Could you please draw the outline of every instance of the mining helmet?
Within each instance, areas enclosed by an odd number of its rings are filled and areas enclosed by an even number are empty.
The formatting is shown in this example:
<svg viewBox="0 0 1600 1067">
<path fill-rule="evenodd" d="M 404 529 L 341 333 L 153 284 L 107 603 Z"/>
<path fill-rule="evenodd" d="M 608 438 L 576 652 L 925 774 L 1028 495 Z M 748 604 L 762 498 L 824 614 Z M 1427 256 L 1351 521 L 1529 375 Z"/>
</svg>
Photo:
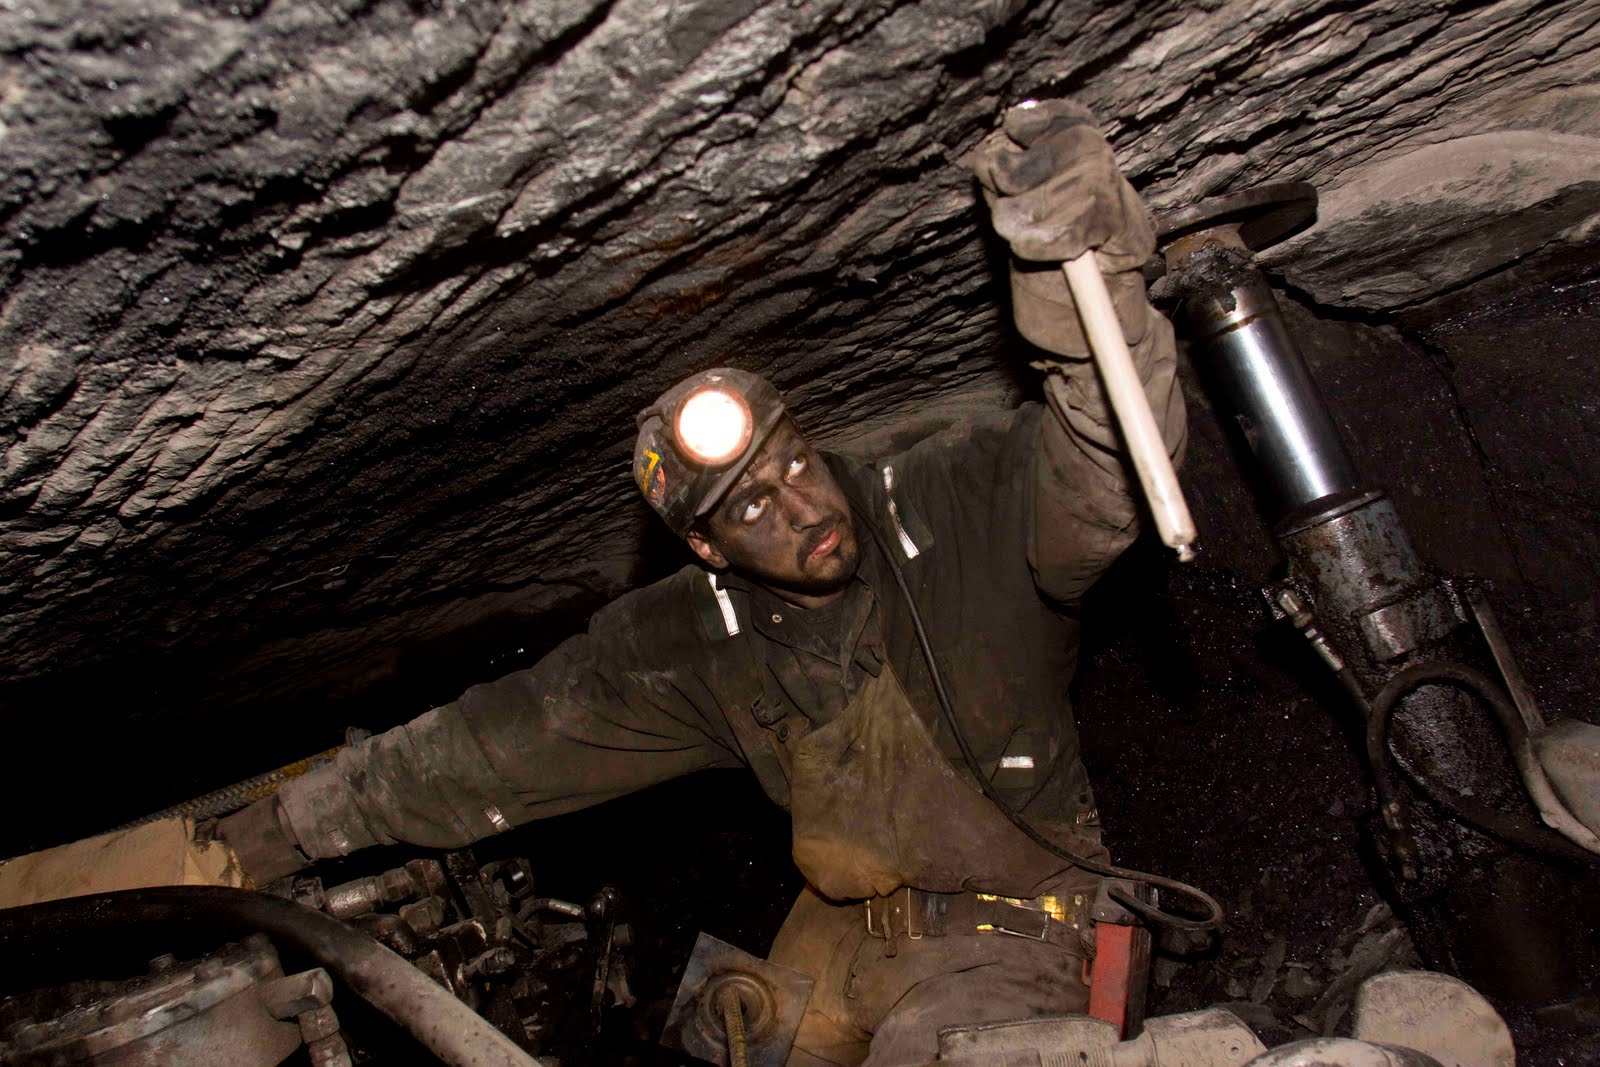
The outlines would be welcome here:
<svg viewBox="0 0 1600 1067">
<path fill-rule="evenodd" d="M 718 368 L 697 373 L 670 388 L 637 416 L 638 434 L 633 461 L 635 482 L 651 506 L 680 537 L 687 533 L 697 519 L 711 511 L 738 479 L 785 412 L 781 396 L 771 384 L 757 374 L 732 368 Z"/>
</svg>

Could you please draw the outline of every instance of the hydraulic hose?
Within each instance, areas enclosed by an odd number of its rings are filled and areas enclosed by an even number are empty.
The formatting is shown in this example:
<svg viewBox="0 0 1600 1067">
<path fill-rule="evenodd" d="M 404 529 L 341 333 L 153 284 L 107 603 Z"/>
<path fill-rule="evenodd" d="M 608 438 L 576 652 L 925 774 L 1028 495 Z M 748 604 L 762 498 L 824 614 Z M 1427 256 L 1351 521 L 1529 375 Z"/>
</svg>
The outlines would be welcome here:
<svg viewBox="0 0 1600 1067">
<path fill-rule="evenodd" d="M 318 963 L 452 1067 L 541 1067 L 541 1063 L 415 967 L 365 934 L 321 912 L 287 900 L 238 889 L 215 887 L 155 887 L 58 900 L 0 911 L 0 953 L 9 974 L 32 974 L 35 967 L 51 961 L 70 967 L 82 960 L 86 946 L 135 926 L 182 926 L 186 933 L 197 928 L 231 938 L 262 932 L 281 948 L 291 948 Z"/>
<path fill-rule="evenodd" d="M 893 551 L 877 526 L 852 500 L 851 505 L 860 526 L 866 528 L 886 562 L 898 588 L 906 602 L 942 716 L 960 750 L 964 762 L 982 792 L 1024 835 L 1049 853 L 1077 867 L 1100 876 L 1144 883 L 1188 898 L 1199 903 L 1207 912 L 1205 919 L 1191 919 L 1162 910 L 1113 887 L 1108 894 L 1119 904 L 1149 921 L 1177 930 L 1204 931 L 1220 928 L 1224 918 L 1223 908 L 1212 896 L 1193 886 L 1161 876 L 1101 863 L 1062 848 L 1032 826 L 1000 796 L 985 773 L 956 716 L 919 609 Z"/>
<path fill-rule="evenodd" d="M 1527 742 L 1526 729 L 1515 706 L 1502 688 L 1482 673 L 1463 665 L 1443 661 L 1411 665 L 1393 676 L 1374 697 L 1367 711 L 1366 745 L 1381 809 L 1398 811 L 1398 802 L 1389 773 L 1388 734 L 1394 711 L 1403 697 L 1426 684 L 1449 684 L 1468 690 L 1486 703 L 1506 731 L 1512 750 Z M 1596 857 L 1557 834 L 1440 787 L 1418 771 L 1395 760 L 1396 764 L 1429 799 L 1464 823 L 1507 843 L 1538 854 L 1587 865 L 1595 865 Z"/>
</svg>

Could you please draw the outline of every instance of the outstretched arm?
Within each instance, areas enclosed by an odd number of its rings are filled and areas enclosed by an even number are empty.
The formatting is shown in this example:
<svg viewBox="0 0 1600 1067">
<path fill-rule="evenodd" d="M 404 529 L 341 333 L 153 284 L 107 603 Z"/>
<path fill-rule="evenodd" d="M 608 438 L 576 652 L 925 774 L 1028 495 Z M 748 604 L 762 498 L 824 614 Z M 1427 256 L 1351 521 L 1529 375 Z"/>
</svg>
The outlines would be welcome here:
<svg viewBox="0 0 1600 1067">
<path fill-rule="evenodd" d="M 428 847 L 458 847 L 537 818 L 582 808 L 701 768 L 740 763 L 714 700 L 690 672 L 658 668 L 641 651 L 641 608 L 634 593 L 597 614 L 588 633 L 570 639 L 530 669 L 470 689 L 457 700 L 339 753 L 335 760 L 285 784 L 278 794 L 221 821 L 218 833 L 235 849 L 246 872 L 259 886 L 311 863 L 377 844 L 405 842 Z"/>
</svg>

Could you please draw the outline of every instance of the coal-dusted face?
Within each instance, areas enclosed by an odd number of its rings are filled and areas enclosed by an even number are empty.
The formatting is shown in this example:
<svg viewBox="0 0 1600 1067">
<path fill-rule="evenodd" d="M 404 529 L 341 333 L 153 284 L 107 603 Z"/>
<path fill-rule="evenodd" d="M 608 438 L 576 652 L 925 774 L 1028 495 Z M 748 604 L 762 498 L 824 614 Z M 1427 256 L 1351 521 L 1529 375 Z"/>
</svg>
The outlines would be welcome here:
<svg viewBox="0 0 1600 1067">
<path fill-rule="evenodd" d="M 860 551 L 848 502 L 824 462 L 799 433 L 792 421 L 787 418 L 774 430 L 744 473 L 707 517 L 702 530 L 687 534 L 688 545 L 704 560 L 717 568 L 729 568 L 771 589 L 777 595 L 798 607 L 815 607 L 834 599 L 852 579 L 859 565 Z"/>
</svg>

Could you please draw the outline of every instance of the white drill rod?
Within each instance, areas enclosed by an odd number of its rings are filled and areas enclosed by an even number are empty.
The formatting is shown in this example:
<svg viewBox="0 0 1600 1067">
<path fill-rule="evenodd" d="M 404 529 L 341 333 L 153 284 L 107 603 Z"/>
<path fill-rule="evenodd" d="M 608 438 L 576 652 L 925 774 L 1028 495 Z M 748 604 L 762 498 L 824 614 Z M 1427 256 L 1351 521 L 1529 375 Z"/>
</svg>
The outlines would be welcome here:
<svg viewBox="0 0 1600 1067">
<path fill-rule="evenodd" d="M 1121 429 L 1128 452 L 1163 543 L 1174 549 L 1181 563 L 1195 559 L 1196 530 L 1161 433 L 1152 412 L 1092 249 L 1062 265 L 1110 404 Z"/>
</svg>

